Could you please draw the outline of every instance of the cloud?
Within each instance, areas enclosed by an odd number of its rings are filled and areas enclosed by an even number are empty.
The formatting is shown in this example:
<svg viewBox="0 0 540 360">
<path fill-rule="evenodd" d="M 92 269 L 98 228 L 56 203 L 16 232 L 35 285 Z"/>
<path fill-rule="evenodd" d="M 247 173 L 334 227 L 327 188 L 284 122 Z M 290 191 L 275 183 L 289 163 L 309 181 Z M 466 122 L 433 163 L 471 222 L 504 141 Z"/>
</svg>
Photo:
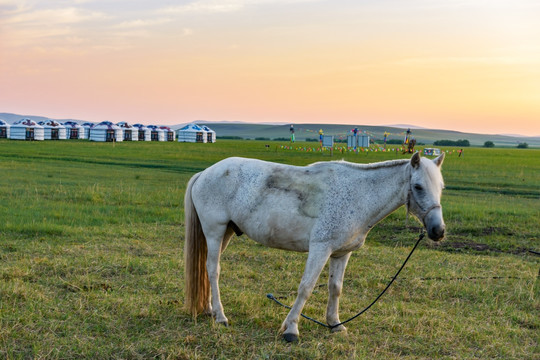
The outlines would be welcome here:
<svg viewBox="0 0 540 360">
<path fill-rule="evenodd" d="M 537 63 L 538 60 L 533 58 L 527 58 L 516 56 L 463 56 L 461 57 L 420 57 L 406 58 L 395 62 L 396 65 L 411 66 L 418 66 L 422 67 L 427 66 L 434 66 L 461 65 L 524 65 Z"/>
<path fill-rule="evenodd" d="M 35 25 L 68 24 L 74 24 L 89 21 L 102 20 L 106 20 L 112 17 L 104 13 L 71 7 L 67 8 L 34 10 L 28 8 L 24 11 L 20 9 L 4 19 L 4 24 L 19 25 Z"/>
<path fill-rule="evenodd" d="M 89 24 L 102 24 L 114 17 L 104 13 L 75 7 L 53 8 L 41 8 L 29 6 L 25 1 L 5 1 L 1 0 L 0 9 L 9 9 L 0 12 L 1 22 L 1 30 L 4 36 L 2 48 L 26 48 L 27 51 L 30 47 L 44 47 L 51 48 L 73 46 L 73 39 L 79 39 L 76 43 L 80 44 L 84 42 L 83 27 Z"/>
<path fill-rule="evenodd" d="M 249 6 L 268 5 L 284 5 L 296 3 L 318 2 L 321 0 L 197 0 L 185 5 L 171 6 L 157 10 L 160 13 L 174 14 L 191 13 L 227 13 L 239 11 Z"/>
<path fill-rule="evenodd" d="M 455 0 L 451 1 L 445 0 L 432 0 L 428 1 L 419 2 L 424 6 L 434 8 L 440 8 L 444 9 L 455 8 L 459 9 L 468 8 L 492 9 L 493 7 L 500 8 L 525 9 L 530 8 L 538 8 L 540 5 L 537 0 L 470 0 Z"/>
<path fill-rule="evenodd" d="M 24 1 L 14 0 L 0 0 L 0 11 L 2 11 L 2 13 L 6 12 L 10 12 L 17 11 L 21 9 L 28 8 L 28 7 Z"/>
<path fill-rule="evenodd" d="M 186 5 L 172 6 L 165 8 L 159 9 L 158 13 L 176 14 L 187 13 L 219 13 L 234 12 L 240 10 L 243 6 L 242 1 L 236 1 L 228 0 L 220 2 L 216 1 L 201 0 Z"/>
<path fill-rule="evenodd" d="M 171 22 L 173 20 L 170 18 L 158 18 L 156 19 L 148 19 L 146 20 L 140 19 L 125 21 L 116 25 L 115 27 L 120 29 L 137 28 L 147 27 L 152 26 L 164 24 Z"/>
</svg>

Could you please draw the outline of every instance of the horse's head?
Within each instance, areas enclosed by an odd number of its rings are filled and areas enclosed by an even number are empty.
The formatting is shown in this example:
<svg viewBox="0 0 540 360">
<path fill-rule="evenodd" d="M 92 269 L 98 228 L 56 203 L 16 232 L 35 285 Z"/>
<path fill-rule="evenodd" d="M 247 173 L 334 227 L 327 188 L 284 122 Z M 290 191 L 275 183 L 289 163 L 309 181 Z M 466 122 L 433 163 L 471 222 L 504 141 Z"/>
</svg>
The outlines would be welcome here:
<svg viewBox="0 0 540 360">
<path fill-rule="evenodd" d="M 445 154 L 443 153 L 432 161 L 426 158 L 421 158 L 418 152 L 412 156 L 410 164 L 411 168 L 410 186 L 407 206 L 409 211 L 419 219 L 423 224 L 427 231 L 429 238 L 435 241 L 439 241 L 444 238 L 445 232 L 445 224 L 443 219 L 442 210 L 440 203 L 441 196 L 444 185 L 443 178 L 440 170 Z"/>
</svg>

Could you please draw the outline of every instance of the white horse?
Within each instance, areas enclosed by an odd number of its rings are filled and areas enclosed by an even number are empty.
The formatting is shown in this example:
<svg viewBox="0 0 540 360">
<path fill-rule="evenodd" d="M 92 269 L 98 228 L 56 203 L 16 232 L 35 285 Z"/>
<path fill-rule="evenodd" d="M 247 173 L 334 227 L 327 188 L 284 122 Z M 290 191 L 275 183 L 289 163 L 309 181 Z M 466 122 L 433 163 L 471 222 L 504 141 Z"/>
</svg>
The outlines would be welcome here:
<svg viewBox="0 0 540 360">
<path fill-rule="evenodd" d="M 328 325 L 340 324 L 338 309 L 345 269 L 352 251 L 362 246 L 368 233 L 378 222 L 403 205 L 423 223 L 430 239 L 437 241 L 444 237 L 445 229 L 440 201 L 444 185 L 440 169 L 445 153 L 433 160 L 426 159 L 415 153 L 410 160 L 398 160 L 367 164 L 358 164 L 342 161 L 320 162 L 304 167 L 286 165 L 245 158 L 228 158 L 193 176 L 188 184 L 185 196 L 185 287 L 186 305 L 193 316 L 203 312 L 213 315 L 217 323 L 228 325 L 228 320 L 224 313 L 219 291 L 220 257 L 233 234 L 245 234 L 259 243 L 270 247 L 309 253 L 296 300 L 281 327 L 285 341 L 296 341 L 299 335 L 298 324 L 300 314 L 317 281 L 319 275 L 329 258 L 329 295 L 326 317 Z M 346 328 L 341 325 L 331 331 L 342 331 Z"/>
</svg>

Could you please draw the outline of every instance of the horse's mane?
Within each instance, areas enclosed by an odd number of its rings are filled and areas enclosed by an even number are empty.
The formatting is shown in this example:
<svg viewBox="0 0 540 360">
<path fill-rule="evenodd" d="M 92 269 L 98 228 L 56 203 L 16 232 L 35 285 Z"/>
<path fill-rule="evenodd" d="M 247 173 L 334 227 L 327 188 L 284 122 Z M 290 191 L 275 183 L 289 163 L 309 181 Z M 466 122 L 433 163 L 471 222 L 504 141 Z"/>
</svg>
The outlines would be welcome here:
<svg viewBox="0 0 540 360">
<path fill-rule="evenodd" d="M 410 162 L 410 159 L 401 159 L 397 160 L 391 160 L 380 162 L 364 164 L 348 162 L 344 160 L 333 161 L 329 162 L 318 162 L 311 165 L 326 164 L 331 163 L 343 165 L 355 169 L 367 170 L 371 170 L 383 168 L 389 168 L 404 165 Z"/>
</svg>

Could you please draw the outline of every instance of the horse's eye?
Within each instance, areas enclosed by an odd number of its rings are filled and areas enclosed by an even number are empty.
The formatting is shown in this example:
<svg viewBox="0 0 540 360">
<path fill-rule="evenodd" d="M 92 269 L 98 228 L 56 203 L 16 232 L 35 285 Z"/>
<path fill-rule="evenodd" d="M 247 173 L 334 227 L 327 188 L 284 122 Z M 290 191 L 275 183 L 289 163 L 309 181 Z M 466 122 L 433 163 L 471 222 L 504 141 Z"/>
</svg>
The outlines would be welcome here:
<svg viewBox="0 0 540 360">
<path fill-rule="evenodd" d="M 417 184 L 413 186 L 415 187 L 414 188 L 419 191 L 422 191 L 423 189 L 423 187 L 421 185 Z"/>
</svg>

